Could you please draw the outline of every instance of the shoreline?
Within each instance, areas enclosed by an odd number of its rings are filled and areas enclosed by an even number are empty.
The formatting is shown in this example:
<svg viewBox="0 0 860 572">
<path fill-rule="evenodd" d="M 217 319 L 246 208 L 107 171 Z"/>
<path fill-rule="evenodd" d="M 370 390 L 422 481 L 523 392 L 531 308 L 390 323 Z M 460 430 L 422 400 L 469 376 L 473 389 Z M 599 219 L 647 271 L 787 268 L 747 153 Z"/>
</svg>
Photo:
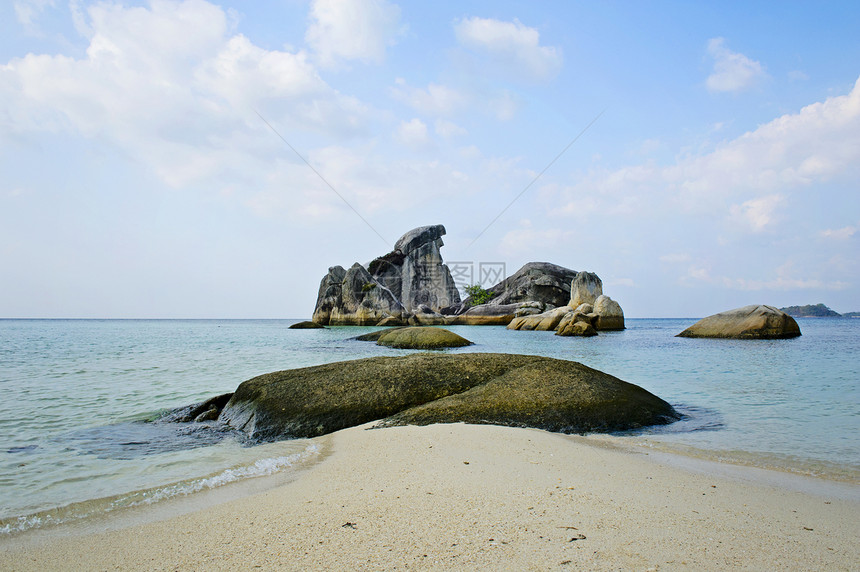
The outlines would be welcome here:
<svg viewBox="0 0 860 572">
<path fill-rule="evenodd" d="M 377 569 L 401 567 L 438 568 L 518 569 L 701 568 L 730 567 L 761 568 L 852 569 L 860 559 L 856 539 L 860 534 L 860 486 L 838 483 L 846 493 L 813 486 L 818 479 L 785 474 L 768 483 L 749 471 L 759 471 L 773 477 L 772 471 L 732 466 L 718 473 L 710 461 L 678 461 L 683 456 L 648 450 L 631 443 L 494 426 L 454 424 L 365 430 L 365 426 L 330 434 L 321 458 L 286 481 L 239 498 L 190 506 L 192 510 L 171 515 L 167 506 L 159 517 L 131 511 L 105 530 L 77 530 L 61 525 L 49 534 L 27 533 L 0 541 L 1 569 L 28 570 L 119 568 L 126 569 L 245 569 L 255 565 L 299 569 L 344 567 Z M 813 481 L 805 490 L 791 484 Z"/>
</svg>

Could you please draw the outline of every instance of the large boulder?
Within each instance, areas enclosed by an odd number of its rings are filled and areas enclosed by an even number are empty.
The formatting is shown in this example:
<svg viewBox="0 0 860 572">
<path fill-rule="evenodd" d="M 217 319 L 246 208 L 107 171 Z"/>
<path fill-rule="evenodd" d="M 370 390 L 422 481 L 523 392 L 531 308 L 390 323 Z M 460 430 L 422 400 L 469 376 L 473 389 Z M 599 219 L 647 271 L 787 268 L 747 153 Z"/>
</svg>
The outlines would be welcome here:
<svg viewBox="0 0 860 572">
<path fill-rule="evenodd" d="M 563 336 L 570 336 L 589 337 L 598 335 L 596 330 L 589 321 L 573 319 L 559 326 L 556 335 Z"/>
<path fill-rule="evenodd" d="M 383 332 L 377 339 L 378 345 L 401 349 L 437 349 L 461 347 L 473 345 L 472 342 L 446 329 L 434 327 L 422 327 L 409 327 L 397 328 Z"/>
<path fill-rule="evenodd" d="M 708 338 L 759 339 L 784 339 L 796 337 L 802 335 L 797 322 L 789 315 L 774 307 L 765 305 L 750 305 L 703 318 L 680 333 L 677 337 Z"/>
<path fill-rule="evenodd" d="M 572 281 L 570 288 L 570 297 L 568 305 L 572 308 L 576 308 L 583 304 L 588 304 L 592 305 L 596 302 L 597 298 L 603 294 L 602 287 L 602 282 L 596 274 L 588 272 L 579 272 Z"/>
<path fill-rule="evenodd" d="M 563 306 L 539 314 L 527 315 L 517 317 L 508 324 L 507 328 L 517 330 L 525 330 L 546 331 L 555 330 L 566 315 L 572 312 L 571 308 L 567 306 Z"/>
<path fill-rule="evenodd" d="M 621 306 L 609 297 L 604 295 L 600 295 L 595 299 L 593 307 L 593 312 L 597 317 L 594 325 L 596 330 L 621 330 L 625 329 L 624 316 Z"/>
<path fill-rule="evenodd" d="M 453 354 L 420 353 L 401 357 L 376 357 L 271 373 L 256 377 L 241 384 L 220 413 L 218 421 L 246 433 L 253 438 L 263 440 L 316 436 L 381 419 L 385 425 L 463 422 L 532 427 L 568 433 L 624 430 L 675 421 L 680 417 L 669 404 L 644 389 L 578 363 L 536 356 L 473 353 Z"/>
</svg>

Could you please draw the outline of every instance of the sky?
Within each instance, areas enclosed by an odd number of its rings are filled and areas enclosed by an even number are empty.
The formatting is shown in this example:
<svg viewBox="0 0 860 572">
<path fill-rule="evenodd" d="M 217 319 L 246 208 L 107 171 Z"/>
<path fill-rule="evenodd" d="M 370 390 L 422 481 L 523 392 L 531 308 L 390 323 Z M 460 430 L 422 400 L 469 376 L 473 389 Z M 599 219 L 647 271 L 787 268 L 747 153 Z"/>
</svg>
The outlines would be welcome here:
<svg viewBox="0 0 860 572">
<path fill-rule="evenodd" d="M 824 303 L 839 312 L 860 311 L 860 4 L 854 2 L 474 2 L 397 2 L 386 0 L 149 1 L 10 0 L 0 3 L 0 318 L 310 318 L 321 279 L 330 266 L 364 263 L 391 250 L 398 237 L 418 225 L 445 224 L 443 258 L 480 284 L 484 267 L 511 274 L 528 261 L 545 261 L 597 274 L 628 317 L 699 317 L 753 303 L 780 306 Z"/>
</svg>

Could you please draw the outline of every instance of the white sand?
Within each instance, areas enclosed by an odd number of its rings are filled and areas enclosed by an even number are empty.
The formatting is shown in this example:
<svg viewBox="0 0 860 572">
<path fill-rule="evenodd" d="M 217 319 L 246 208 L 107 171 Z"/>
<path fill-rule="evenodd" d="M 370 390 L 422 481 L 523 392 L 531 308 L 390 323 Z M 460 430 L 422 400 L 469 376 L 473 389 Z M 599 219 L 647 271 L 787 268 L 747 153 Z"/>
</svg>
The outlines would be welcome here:
<svg viewBox="0 0 860 572">
<path fill-rule="evenodd" d="M 605 440 L 489 426 L 438 425 L 377 430 L 349 429 L 329 437 L 333 453 L 292 482 L 258 494 L 156 522 L 132 524 L 118 530 L 44 539 L 36 543 L 4 542 L 0 545 L 0 570 L 145 570 L 352 569 L 615 570 L 681 569 L 694 570 L 860 570 L 860 501 L 786 489 L 735 478 L 690 471 L 654 458 L 665 457 L 613 447 Z"/>
</svg>

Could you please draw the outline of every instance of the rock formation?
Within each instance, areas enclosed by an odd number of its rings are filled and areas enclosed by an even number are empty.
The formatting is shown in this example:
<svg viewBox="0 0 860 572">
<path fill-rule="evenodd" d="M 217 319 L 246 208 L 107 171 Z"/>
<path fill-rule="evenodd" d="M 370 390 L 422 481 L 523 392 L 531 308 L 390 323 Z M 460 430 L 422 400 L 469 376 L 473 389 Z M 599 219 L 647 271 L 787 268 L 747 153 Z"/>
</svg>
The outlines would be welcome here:
<svg viewBox="0 0 860 572">
<path fill-rule="evenodd" d="M 406 324 L 416 315 L 431 315 L 429 322 L 436 323 L 442 319 L 439 310 L 460 302 L 459 294 L 447 266 L 443 264 L 440 249 L 445 229 L 441 224 L 417 228 L 403 235 L 396 243 L 393 251 L 370 262 L 366 268 L 357 262 L 347 272 L 340 266 L 331 267 L 321 282 L 313 321 L 320 324 L 343 325 L 375 325 L 385 319 L 390 324 Z"/>
<path fill-rule="evenodd" d="M 750 305 L 703 318 L 679 334 L 678 337 L 690 337 L 748 339 L 784 339 L 796 337 L 802 335 L 797 322 L 789 315 L 774 307 L 765 305 Z"/>
<path fill-rule="evenodd" d="M 331 267 L 321 281 L 313 321 L 319 324 L 344 325 L 426 326 L 431 325 L 507 325 L 513 329 L 556 329 L 565 317 L 586 304 L 590 310 L 576 314 L 578 321 L 586 321 L 596 330 L 624 329 L 623 313 L 619 305 L 603 294 L 601 280 L 596 274 L 576 271 L 546 262 L 530 262 L 488 290 L 490 300 L 476 306 L 471 296 L 461 301 L 448 267 L 443 262 L 440 250 L 445 229 L 441 224 L 417 228 L 404 234 L 397 242 L 393 251 L 375 259 L 366 266 L 356 263 L 348 271 L 339 266 Z M 559 335 L 591 335 L 591 330 L 571 327 Z"/>
<path fill-rule="evenodd" d="M 570 300 L 568 304 L 542 313 L 528 313 L 517 316 L 507 325 L 508 329 L 546 331 L 555 330 L 558 336 L 595 336 L 598 330 L 621 330 L 625 328 L 623 312 L 619 304 L 602 293 L 602 282 L 596 274 L 588 272 L 580 272 L 575 275 L 570 287 Z"/>
<path fill-rule="evenodd" d="M 271 373 L 253 378 L 241 384 L 217 416 L 217 422 L 243 432 L 253 439 L 266 440 L 317 436 L 376 420 L 388 425 L 465 422 L 530 427 L 566 433 L 624 430 L 676 421 L 680 417 L 669 404 L 644 389 L 578 363 L 537 356 L 474 353 L 440 354 L 420 353 L 402 357 L 376 357 Z M 194 405 L 194 412 L 211 409 L 208 401 L 206 407 Z"/>
<path fill-rule="evenodd" d="M 545 262 L 531 262 L 526 264 L 511 276 L 489 289 L 490 293 L 495 295 L 488 304 L 499 305 L 530 303 L 537 303 L 553 307 L 565 305 L 569 299 L 571 283 L 577 276 L 577 272 L 558 265 Z"/>
</svg>

